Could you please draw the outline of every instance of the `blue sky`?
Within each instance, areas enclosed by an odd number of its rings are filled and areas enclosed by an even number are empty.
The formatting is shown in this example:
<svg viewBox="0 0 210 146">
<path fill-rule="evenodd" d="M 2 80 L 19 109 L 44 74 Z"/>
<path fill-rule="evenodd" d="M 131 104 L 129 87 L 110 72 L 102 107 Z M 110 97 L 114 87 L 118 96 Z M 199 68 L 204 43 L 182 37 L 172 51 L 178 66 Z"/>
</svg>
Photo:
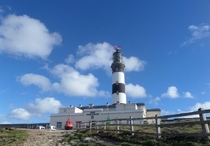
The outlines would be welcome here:
<svg viewBox="0 0 210 146">
<path fill-rule="evenodd" d="M 86 107 L 90 103 L 97 105 L 102 105 L 112 102 L 111 95 L 111 64 L 112 54 L 114 51 L 113 46 L 118 45 L 122 47 L 126 69 L 125 73 L 127 100 L 135 103 L 140 102 L 144 102 L 147 108 L 160 108 L 162 111 L 162 115 L 176 113 L 194 111 L 201 107 L 207 110 L 210 106 L 210 71 L 209 67 L 210 57 L 210 0 L 181 0 L 171 1 L 165 0 L 157 1 L 153 0 L 149 1 L 127 0 L 108 0 L 104 1 L 92 0 L 66 0 L 62 1 L 54 0 L 49 1 L 25 0 L 16 1 L 8 0 L 1 0 L 0 5 L 0 104 L 0 123 L 48 122 L 50 114 L 57 113 L 59 107 L 72 105 L 77 106 L 81 104 Z"/>
</svg>

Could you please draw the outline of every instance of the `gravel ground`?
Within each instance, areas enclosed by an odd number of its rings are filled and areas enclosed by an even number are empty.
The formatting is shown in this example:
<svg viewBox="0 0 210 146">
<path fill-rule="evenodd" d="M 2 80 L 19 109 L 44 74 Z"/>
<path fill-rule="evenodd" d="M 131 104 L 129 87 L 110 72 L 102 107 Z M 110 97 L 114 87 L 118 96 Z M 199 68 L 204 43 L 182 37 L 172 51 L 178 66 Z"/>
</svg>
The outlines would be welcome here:
<svg viewBox="0 0 210 146">
<path fill-rule="evenodd" d="M 56 130 L 54 131 L 50 130 L 46 130 L 28 129 L 22 129 L 20 130 L 25 130 L 30 135 L 26 140 L 23 145 L 24 146 L 75 146 L 87 144 L 93 144 L 101 146 L 113 146 L 117 144 L 118 142 L 110 140 L 111 139 L 101 138 L 96 136 L 90 137 L 86 137 L 80 140 L 76 139 L 71 141 L 67 143 L 63 142 L 64 143 L 59 143 L 59 141 L 63 139 L 65 137 L 73 136 L 76 132 L 75 130 Z"/>
<path fill-rule="evenodd" d="M 56 131 L 48 130 L 36 130 L 38 129 L 34 130 L 34 129 L 32 130 L 26 129 L 24 130 L 30 134 L 30 135 L 25 142 L 23 146 L 58 146 L 62 145 L 57 142 L 62 139 L 66 136 L 71 134 L 75 131 L 73 130 L 54 130 Z M 22 128 L 21 130 L 23 130 Z"/>
</svg>

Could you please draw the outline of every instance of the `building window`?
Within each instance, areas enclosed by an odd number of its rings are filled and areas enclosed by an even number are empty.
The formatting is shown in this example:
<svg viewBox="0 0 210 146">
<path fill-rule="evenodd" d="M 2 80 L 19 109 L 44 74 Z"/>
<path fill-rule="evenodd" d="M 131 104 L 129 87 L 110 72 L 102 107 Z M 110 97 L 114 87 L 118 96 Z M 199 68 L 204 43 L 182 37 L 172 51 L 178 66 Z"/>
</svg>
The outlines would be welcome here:
<svg viewBox="0 0 210 146">
<path fill-rule="evenodd" d="M 92 121 L 92 125 L 96 125 L 96 121 Z"/>
<path fill-rule="evenodd" d="M 61 129 L 62 127 L 62 122 L 57 122 L 57 127 L 56 125 L 57 129 Z"/>
<path fill-rule="evenodd" d="M 91 119 L 94 119 L 94 114 L 91 114 Z"/>
</svg>

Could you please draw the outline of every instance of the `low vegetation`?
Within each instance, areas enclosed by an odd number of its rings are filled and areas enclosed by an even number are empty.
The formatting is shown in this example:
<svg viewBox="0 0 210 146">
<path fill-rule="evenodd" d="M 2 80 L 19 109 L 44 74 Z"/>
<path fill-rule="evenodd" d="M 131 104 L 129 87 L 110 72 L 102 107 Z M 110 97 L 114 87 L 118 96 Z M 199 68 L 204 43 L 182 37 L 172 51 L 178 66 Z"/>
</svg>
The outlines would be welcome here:
<svg viewBox="0 0 210 146">
<path fill-rule="evenodd" d="M 208 145 L 210 146 L 210 141 L 208 138 L 196 137 L 163 137 L 160 139 L 159 139 L 155 137 L 143 135 L 137 134 L 133 135 L 135 136 L 130 136 L 130 134 L 121 133 L 119 134 L 112 133 L 108 132 L 110 133 L 106 133 L 96 134 L 99 136 L 103 137 L 107 137 L 110 139 L 117 141 L 119 146 L 127 145 L 128 146 L 146 146 L 183 146 L 187 145 L 188 146 L 201 146 Z"/>
<path fill-rule="evenodd" d="M 0 128 L 0 146 L 13 146 L 22 145 L 26 139 L 29 135 L 29 134 L 24 131 L 15 129 L 10 129 Z"/>
<path fill-rule="evenodd" d="M 175 126 L 167 127 L 161 127 L 161 133 L 166 135 L 160 138 L 160 139 L 155 136 L 143 134 L 144 133 L 156 133 L 156 129 L 150 125 L 146 126 L 135 126 L 134 129 L 137 132 L 142 132 L 140 133 L 136 133 L 132 137 L 129 131 L 130 127 L 128 126 L 120 127 L 120 130 L 122 130 L 125 132 L 115 133 L 116 126 L 107 126 L 107 131 L 104 131 L 104 127 L 102 125 L 97 131 L 96 129 L 88 130 L 89 129 L 84 130 L 80 130 L 73 132 L 65 133 L 68 131 L 61 131 L 60 133 L 62 138 L 59 142 L 61 146 L 67 144 L 67 145 L 71 142 L 75 142 L 74 145 L 89 146 L 95 146 L 100 145 L 104 146 L 108 145 L 125 146 L 186 146 L 210 146 L 210 138 L 206 137 L 201 137 L 189 136 L 189 133 L 201 133 L 202 131 L 201 125 L 189 125 L 181 126 L 173 127 Z M 0 128 L 0 146 L 22 146 L 25 140 L 28 138 L 29 134 L 25 130 L 11 129 Z M 40 136 L 42 133 L 44 138 L 45 135 L 49 142 L 49 132 L 44 132 L 40 133 L 41 131 L 36 132 Z M 89 137 L 94 138 L 94 141 L 88 143 L 83 140 Z M 56 138 L 55 133 L 60 134 L 57 131 L 52 135 L 51 139 Z M 177 136 L 181 133 L 186 133 L 188 136 Z M 46 144 L 43 140 L 37 145 Z M 184 122 L 186 121 L 174 121 L 175 123 Z M 167 134 L 172 134 L 172 136 L 167 136 Z M 36 140 L 32 142 L 37 142 Z M 168 122 L 171 123 L 173 122 Z"/>
<path fill-rule="evenodd" d="M 78 132 L 76 133 L 75 134 L 70 136 L 69 135 L 65 135 L 67 136 L 61 140 L 60 143 L 72 141 L 70 140 L 81 139 L 82 139 L 89 136 L 89 134 L 86 134 Z"/>
<path fill-rule="evenodd" d="M 100 132 L 98 133 L 95 131 L 90 132 L 85 130 L 86 131 L 80 131 L 75 135 L 64 138 L 61 142 L 61 143 L 66 142 L 68 142 L 76 139 L 81 140 L 86 137 L 99 137 L 99 138 L 113 143 L 114 145 L 119 146 L 210 146 L 210 139 L 206 137 L 190 137 L 184 136 L 186 137 L 181 136 L 169 137 L 163 137 L 160 139 L 157 138 L 153 136 L 149 136 L 138 134 L 134 134 L 136 135 L 132 136 L 128 133 L 121 133 L 117 134 L 116 132 Z M 82 145 L 87 146 L 95 146 L 98 144 L 94 143 L 90 143 L 88 144 L 83 143 Z M 106 144 L 103 145 L 106 146 Z"/>
<path fill-rule="evenodd" d="M 161 133 L 166 135 L 159 138 L 158 139 L 155 135 L 151 135 L 141 134 L 144 133 L 156 133 L 156 129 L 148 126 L 136 126 L 134 127 L 135 131 L 142 132 L 140 135 L 140 133 L 136 133 L 132 137 L 129 131 L 130 127 L 128 126 L 120 127 L 120 130 L 122 130 L 125 132 L 116 133 L 114 130 L 117 128 L 114 126 L 107 126 L 107 130 L 106 132 L 102 129 L 105 127 L 97 127 L 99 128 L 96 132 L 96 129 L 88 130 L 79 130 L 76 135 L 68 137 L 62 140 L 66 142 L 73 140 L 71 139 L 76 139 L 80 140 L 85 137 L 93 137 L 97 136 L 101 139 L 106 139 L 107 141 L 111 141 L 115 144 L 113 145 L 122 146 L 186 146 L 210 146 L 210 138 L 206 137 L 203 137 L 189 136 L 189 133 L 202 133 L 202 130 L 201 125 L 196 124 L 194 125 L 176 126 L 175 128 L 174 126 L 168 127 L 161 127 Z M 174 121 L 175 123 L 184 122 L 188 122 L 188 119 L 187 121 L 183 120 L 179 121 Z M 86 146 L 94 145 L 94 143 L 90 143 L 92 144 L 86 144 Z M 186 136 L 179 136 L 179 134 L 186 134 Z M 167 134 L 172 134 L 172 136 L 167 136 Z M 194 120 L 189 120 L 192 121 Z M 168 122 L 171 123 L 173 122 Z"/>
</svg>

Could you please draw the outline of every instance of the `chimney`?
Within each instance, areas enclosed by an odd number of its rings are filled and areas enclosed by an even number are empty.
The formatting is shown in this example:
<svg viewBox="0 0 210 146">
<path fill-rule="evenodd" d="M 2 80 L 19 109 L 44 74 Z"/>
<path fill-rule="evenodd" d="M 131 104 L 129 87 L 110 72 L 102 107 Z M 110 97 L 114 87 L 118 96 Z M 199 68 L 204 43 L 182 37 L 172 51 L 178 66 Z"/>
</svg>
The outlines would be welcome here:
<svg viewBox="0 0 210 146">
<path fill-rule="evenodd" d="M 93 108 L 94 104 L 89 104 L 89 108 Z"/>
<path fill-rule="evenodd" d="M 109 104 L 108 101 L 106 105 L 107 105 L 108 108 Z"/>
</svg>

